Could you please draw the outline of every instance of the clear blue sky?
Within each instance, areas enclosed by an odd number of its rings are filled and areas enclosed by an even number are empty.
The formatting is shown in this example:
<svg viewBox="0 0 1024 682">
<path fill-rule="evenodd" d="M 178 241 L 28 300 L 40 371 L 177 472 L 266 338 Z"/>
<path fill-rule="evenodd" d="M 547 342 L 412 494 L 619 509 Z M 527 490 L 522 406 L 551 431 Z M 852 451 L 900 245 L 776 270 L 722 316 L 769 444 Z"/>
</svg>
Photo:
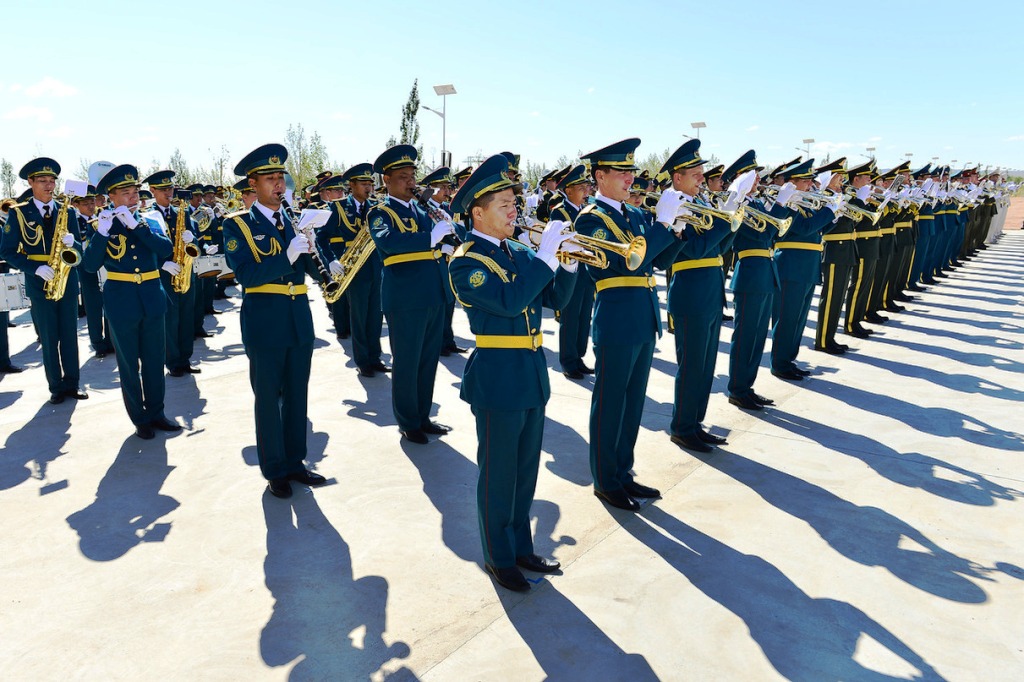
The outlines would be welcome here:
<svg viewBox="0 0 1024 682">
<path fill-rule="evenodd" d="M 754 147 L 763 163 L 780 162 L 795 156 L 803 138 L 815 138 L 812 155 L 844 154 L 856 159 L 871 145 L 884 167 L 912 152 L 914 166 L 939 158 L 1024 169 L 1023 4 L 1016 2 L 795 3 L 791 2 L 457 2 L 224 2 L 122 3 L 99 1 L 88 3 L 22 2 L 4 8 L 4 69 L 0 79 L 0 155 L 18 167 L 37 154 L 54 156 L 70 176 L 83 158 L 147 166 L 180 148 L 191 165 L 210 165 L 211 151 L 225 144 L 233 161 L 263 142 L 281 140 L 290 123 L 320 133 L 333 159 L 347 165 L 375 158 L 398 128 L 400 112 L 414 78 L 420 78 L 422 103 L 441 108 L 430 86 L 452 82 L 459 93 L 448 98 L 448 144 L 459 167 L 470 154 L 512 150 L 541 165 L 630 136 L 642 137 L 641 156 L 681 144 L 693 121 L 705 121 L 704 152 L 728 162 Z M 426 159 L 440 157 L 441 119 L 428 111 L 419 112 Z"/>
</svg>

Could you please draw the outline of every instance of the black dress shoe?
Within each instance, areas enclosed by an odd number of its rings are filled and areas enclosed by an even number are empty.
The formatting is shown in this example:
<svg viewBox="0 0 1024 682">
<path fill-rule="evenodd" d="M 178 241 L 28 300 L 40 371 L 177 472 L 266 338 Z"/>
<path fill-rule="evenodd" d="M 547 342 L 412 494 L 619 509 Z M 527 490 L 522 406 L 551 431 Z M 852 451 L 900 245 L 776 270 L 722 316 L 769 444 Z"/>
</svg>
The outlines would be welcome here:
<svg viewBox="0 0 1024 682">
<path fill-rule="evenodd" d="M 710 445 L 706 443 L 698 436 L 694 434 L 690 434 L 681 436 L 673 434 L 670 438 L 670 441 L 683 448 L 693 451 L 703 453 L 709 453 L 714 450 Z"/>
<path fill-rule="evenodd" d="M 939 283 L 933 278 L 922 278 L 921 282 L 924 284 L 929 285 L 935 285 Z"/>
<path fill-rule="evenodd" d="M 814 349 L 815 351 L 822 352 L 833 355 L 841 355 L 845 352 L 833 345 L 828 345 L 824 347 L 815 346 Z"/>
<path fill-rule="evenodd" d="M 313 486 L 324 485 L 327 481 L 327 479 L 321 475 L 307 470 L 301 472 L 290 474 L 287 478 L 292 481 L 300 482 L 306 485 Z"/>
<path fill-rule="evenodd" d="M 178 424 L 164 417 L 153 420 L 150 424 L 151 428 L 169 432 L 177 432 L 182 430 L 182 427 Z"/>
<path fill-rule="evenodd" d="M 494 579 L 498 584 L 507 589 L 518 592 L 525 592 L 531 589 L 530 585 L 518 568 L 514 567 L 504 568 L 499 568 L 489 565 L 485 565 L 485 569 Z"/>
<path fill-rule="evenodd" d="M 600 491 L 595 489 L 594 494 L 611 506 L 628 511 L 635 512 L 640 510 L 640 504 L 634 499 L 628 495 L 624 489 L 609 491 Z"/>
<path fill-rule="evenodd" d="M 913 301 L 914 297 L 905 294 L 901 292 L 893 295 L 891 300 L 898 302 L 904 302 L 904 303 Z"/>
<path fill-rule="evenodd" d="M 653 499 L 660 498 L 661 494 L 658 489 L 644 485 L 636 481 L 629 481 L 623 485 L 623 488 L 630 497 L 637 499 Z"/>
<path fill-rule="evenodd" d="M 460 347 L 456 344 L 452 344 L 447 346 L 443 349 L 449 352 L 449 353 L 453 353 L 462 354 L 467 352 L 467 349 Z"/>
<path fill-rule="evenodd" d="M 173 368 L 168 371 L 168 374 L 173 377 L 181 377 L 185 375 L 185 370 L 181 368 Z"/>
<path fill-rule="evenodd" d="M 907 290 L 917 293 L 921 293 L 927 290 L 923 287 L 922 287 L 917 284 L 908 285 Z"/>
<path fill-rule="evenodd" d="M 578 370 L 570 370 L 568 371 L 564 371 L 563 374 L 566 377 L 573 380 L 582 380 L 584 377 L 584 373 Z"/>
<path fill-rule="evenodd" d="M 268 481 L 268 488 L 272 495 L 279 498 L 286 499 L 292 497 L 292 490 L 288 478 L 276 478 Z"/>
<path fill-rule="evenodd" d="M 195 334 L 195 338 L 210 338 L 214 335 L 210 333 L 205 331 L 196 332 Z"/>
<path fill-rule="evenodd" d="M 78 388 L 68 389 L 64 392 L 64 396 L 80 400 L 84 400 L 89 398 L 89 395 L 85 391 Z"/>
<path fill-rule="evenodd" d="M 776 370 L 771 370 L 771 374 L 776 377 L 787 381 L 802 381 L 805 377 L 789 369 L 780 371 Z"/>
<path fill-rule="evenodd" d="M 369 367 L 361 367 L 357 369 L 360 376 L 371 378 L 376 374 L 373 368 Z"/>
<path fill-rule="evenodd" d="M 725 321 L 730 321 L 734 320 L 734 315 L 724 314 L 722 316 L 722 320 Z"/>
<path fill-rule="evenodd" d="M 581 363 L 579 367 L 579 372 L 585 375 L 594 375 L 594 369 L 593 369 L 582 363 Z"/>
<path fill-rule="evenodd" d="M 850 347 L 848 345 L 835 342 L 832 345 L 836 348 L 841 352 L 844 353 L 849 350 Z"/>
<path fill-rule="evenodd" d="M 11 374 L 16 373 L 21 373 L 25 370 L 23 368 L 12 365 L 7 365 L 6 367 L 0 368 L 0 373 L 7 373 Z"/>
<path fill-rule="evenodd" d="M 870 337 L 870 332 L 865 329 L 855 329 L 852 331 L 848 331 L 847 334 L 856 338 L 866 339 Z"/>
<path fill-rule="evenodd" d="M 391 368 L 385 365 L 382 361 L 378 361 L 377 363 L 372 366 L 372 369 L 383 373 L 387 373 L 391 372 Z"/>
<path fill-rule="evenodd" d="M 447 348 L 442 348 L 440 351 L 440 356 L 443 357 L 448 357 L 452 354 L 451 353 Z"/>
<path fill-rule="evenodd" d="M 812 373 L 808 370 L 793 365 L 790 370 L 804 377 L 810 376 Z"/>
<path fill-rule="evenodd" d="M 875 324 L 883 324 L 889 321 L 890 319 L 877 313 L 872 312 L 865 315 L 865 321 Z"/>
<path fill-rule="evenodd" d="M 411 430 L 407 431 L 400 431 L 403 438 L 417 444 L 427 444 L 429 441 L 425 433 L 421 430 Z"/>
<path fill-rule="evenodd" d="M 763 406 L 771 406 L 775 405 L 775 401 L 769 398 L 767 398 L 756 393 L 752 393 L 751 396 L 754 401 Z"/>
<path fill-rule="evenodd" d="M 560 568 L 560 563 L 540 556 L 535 554 L 521 556 L 516 558 L 516 565 L 521 568 L 534 572 L 547 574 L 557 572 Z"/>
<path fill-rule="evenodd" d="M 101 359 L 107 356 L 107 352 L 102 350 L 100 351 L 96 351 L 94 355 L 96 358 L 100 358 Z"/>
<path fill-rule="evenodd" d="M 722 445 L 727 444 L 727 439 L 723 437 L 707 432 L 700 428 L 697 430 L 697 435 L 700 440 L 707 444 L 714 445 Z"/>
<path fill-rule="evenodd" d="M 55 393 L 52 393 L 48 401 L 52 404 L 58 404 L 63 403 L 65 399 L 65 394 L 59 392 Z"/>
<path fill-rule="evenodd" d="M 135 435 L 141 439 L 146 440 L 154 439 L 155 435 L 154 429 L 147 425 L 141 425 L 136 427 Z"/>
<path fill-rule="evenodd" d="M 420 430 L 426 434 L 441 435 L 447 434 L 452 430 L 451 427 L 432 421 L 429 421 L 422 425 Z"/>
<path fill-rule="evenodd" d="M 762 410 L 763 406 L 759 403 L 755 401 L 752 397 L 748 396 L 736 397 L 738 396 L 729 396 L 728 402 L 742 409 L 751 410 Z"/>
<path fill-rule="evenodd" d="M 342 340 L 348 340 L 351 336 L 350 332 L 344 332 L 336 335 L 339 341 Z"/>
<path fill-rule="evenodd" d="M 898 305 L 894 302 L 892 302 L 883 308 L 886 312 L 897 313 L 904 312 L 906 309 L 903 307 Z"/>
<path fill-rule="evenodd" d="M 202 372 L 201 368 L 194 366 L 187 366 L 184 371 L 191 374 L 198 374 Z"/>
</svg>

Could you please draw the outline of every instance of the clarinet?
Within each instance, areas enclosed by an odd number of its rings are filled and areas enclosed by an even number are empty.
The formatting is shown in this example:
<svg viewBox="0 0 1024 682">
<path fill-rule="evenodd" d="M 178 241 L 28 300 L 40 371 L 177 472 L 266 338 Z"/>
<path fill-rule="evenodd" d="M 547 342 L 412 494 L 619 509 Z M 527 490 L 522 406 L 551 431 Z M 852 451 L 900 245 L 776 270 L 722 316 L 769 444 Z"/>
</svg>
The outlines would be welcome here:
<svg viewBox="0 0 1024 682">
<path fill-rule="evenodd" d="M 432 188 L 425 196 L 416 190 L 412 192 L 417 201 L 424 210 L 427 211 L 428 215 L 435 223 L 444 221 L 451 222 L 451 217 L 447 215 L 444 211 L 431 205 L 428 200 L 433 193 Z M 462 244 L 462 240 L 456 234 L 453 233 L 445 235 L 439 242 L 456 248 Z"/>
<path fill-rule="evenodd" d="M 311 249 L 310 255 L 316 267 L 320 277 L 320 284 L 325 302 L 329 305 L 337 301 L 340 297 L 342 292 L 341 285 L 333 276 L 320 257 L 314 236 L 311 228 L 308 226 L 300 231 L 309 241 Z M 299 221 L 288 201 L 282 198 L 282 207 L 292 222 L 294 230 L 299 233 Z"/>
</svg>

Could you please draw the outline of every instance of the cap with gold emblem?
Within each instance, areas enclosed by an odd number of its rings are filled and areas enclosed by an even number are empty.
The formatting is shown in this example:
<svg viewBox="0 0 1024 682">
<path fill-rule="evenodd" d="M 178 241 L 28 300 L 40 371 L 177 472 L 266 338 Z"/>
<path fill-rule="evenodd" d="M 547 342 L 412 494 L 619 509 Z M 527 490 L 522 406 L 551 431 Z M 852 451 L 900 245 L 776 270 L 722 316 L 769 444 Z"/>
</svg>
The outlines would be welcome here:
<svg viewBox="0 0 1024 682">
<path fill-rule="evenodd" d="M 137 169 L 134 165 L 124 164 L 113 168 L 104 175 L 97 184 L 97 191 L 102 194 L 108 194 L 113 190 L 133 186 L 140 187 L 139 174 Z"/>
<path fill-rule="evenodd" d="M 261 146 L 247 154 L 234 168 L 234 173 L 238 175 L 267 174 L 279 172 L 283 173 L 286 169 L 284 164 L 288 157 L 288 152 L 284 145 L 277 143 L 270 143 Z"/>
<path fill-rule="evenodd" d="M 632 171 L 639 170 L 635 163 L 635 151 L 641 142 L 640 138 L 628 138 L 588 153 L 582 154 L 580 158 L 586 162 L 594 171 L 601 168 Z"/>
</svg>

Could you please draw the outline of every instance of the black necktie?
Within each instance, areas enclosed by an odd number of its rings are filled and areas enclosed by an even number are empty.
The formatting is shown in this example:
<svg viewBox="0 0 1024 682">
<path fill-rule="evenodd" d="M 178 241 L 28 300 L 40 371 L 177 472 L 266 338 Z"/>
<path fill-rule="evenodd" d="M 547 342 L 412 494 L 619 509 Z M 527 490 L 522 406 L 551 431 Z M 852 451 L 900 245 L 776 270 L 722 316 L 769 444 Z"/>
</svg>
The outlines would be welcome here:
<svg viewBox="0 0 1024 682">
<path fill-rule="evenodd" d="M 363 202 L 359 209 L 359 213 L 360 217 L 364 222 L 368 211 L 368 202 Z"/>
<path fill-rule="evenodd" d="M 504 253 L 508 256 L 510 260 L 513 260 L 512 254 L 510 249 L 506 241 L 503 239 L 500 243 L 500 246 Z"/>
<path fill-rule="evenodd" d="M 165 212 L 165 220 L 169 228 L 171 224 L 172 220 L 172 212 L 170 208 L 171 207 L 168 207 Z"/>
<path fill-rule="evenodd" d="M 52 228 L 53 224 L 50 205 L 47 203 L 44 207 L 44 212 L 43 216 L 44 226 L 48 228 Z"/>
<path fill-rule="evenodd" d="M 281 216 L 281 214 L 278 210 L 273 213 L 274 222 L 275 220 L 275 226 L 279 229 L 277 230 L 283 231 L 284 227 Z"/>
</svg>

